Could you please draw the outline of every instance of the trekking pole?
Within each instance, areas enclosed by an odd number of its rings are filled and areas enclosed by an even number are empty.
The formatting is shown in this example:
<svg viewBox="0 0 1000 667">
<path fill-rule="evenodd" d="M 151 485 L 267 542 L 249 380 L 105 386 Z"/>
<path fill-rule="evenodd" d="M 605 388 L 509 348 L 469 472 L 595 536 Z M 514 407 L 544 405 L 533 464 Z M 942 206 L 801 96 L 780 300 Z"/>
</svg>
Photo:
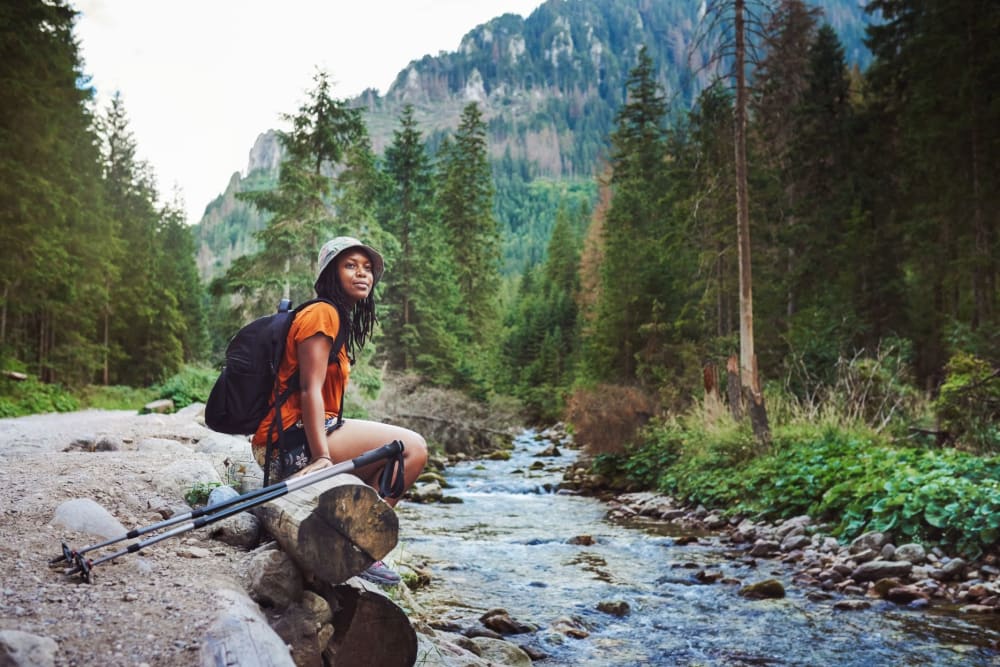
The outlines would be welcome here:
<svg viewBox="0 0 1000 667">
<path fill-rule="evenodd" d="M 92 584 L 92 568 L 127 554 L 136 552 L 164 540 L 218 521 L 333 476 L 353 471 L 384 459 L 393 459 L 392 463 L 386 465 L 382 473 L 379 492 L 382 497 L 397 497 L 403 493 L 403 443 L 397 440 L 345 462 L 260 489 L 144 527 L 136 528 L 121 536 L 77 550 L 71 549 L 66 543 L 62 543 L 63 553 L 50 561 L 50 566 L 64 561 L 73 565 L 65 570 L 66 575 L 80 573 L 83 580 Z M 85 558 L 84 554 L 127 539 L 133 539 L 171 526 L 178 526 L 171 530 L 132 544 L 119 551 L 94 560 Z"/>
</svg>

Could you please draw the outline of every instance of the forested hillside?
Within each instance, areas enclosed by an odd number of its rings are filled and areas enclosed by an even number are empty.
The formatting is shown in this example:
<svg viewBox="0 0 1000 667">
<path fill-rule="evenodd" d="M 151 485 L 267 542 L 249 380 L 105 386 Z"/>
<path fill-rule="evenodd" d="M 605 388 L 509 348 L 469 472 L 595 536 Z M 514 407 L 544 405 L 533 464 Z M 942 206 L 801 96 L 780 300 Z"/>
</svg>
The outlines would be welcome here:
<svg viewBox="0 0 1000 667">
<path fill-rule="evenodd" d="M 683 119 L 701 90 L 725 71 L 725 58 L 714 62 L 716 39 L 701 19 L 699 3 L 683 0 L 643 2 L 636 0 L 559 0 L 545 3 L 525 19 L 509 13 L 468 31 L 455 52 L 424 56 L 407 64 L 385 94 L 370 89 L 350 103 L 362 109 L 375 152 L 380 155 L 389 143 L 405 105 L 412 105 L 415 119 L 425 133 L 429 151 L 434 154 L 443 138 L 456 127 L 461 110 L 469 101 L 478 103 L 488 124 L 488 149 L 496 184 L 495 212 L 502 225 L 504 273 L 516 273 L 542 260 L 560 201 L 569 198 L 568 206 L 592 205 L 596 197 L 596 177 L 608 159 L 608 138 L 625 95 L 625 81 L 643 45 L 656 65 L 656 80 L 663 90 L 671 118 Z M 264 222 L 242 207 L 227 207 L 232 217 L 220 217 L 217 203 L 207 211 L 198 231 L 199 245 L 209 249 L 199 263 L 204 278 L 218 273 L 204 257 L 222 260 L 216 268 L 224 268 L 248 246 L 249 233 L 260 229 Z M 824 0 L 828 19 L 846 45 L 849 65 L 866 66 L 871 56 L 861 41 L 868 18 L 855 0 Z"/>
</svg>

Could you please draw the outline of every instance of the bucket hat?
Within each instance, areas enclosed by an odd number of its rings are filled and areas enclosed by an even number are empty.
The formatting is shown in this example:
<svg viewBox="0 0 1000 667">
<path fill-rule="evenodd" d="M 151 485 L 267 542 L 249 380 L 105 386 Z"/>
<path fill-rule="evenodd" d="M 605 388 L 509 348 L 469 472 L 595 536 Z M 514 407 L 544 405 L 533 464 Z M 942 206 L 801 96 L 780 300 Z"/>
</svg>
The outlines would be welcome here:
<svg viewBox="0 0 1000 667">
<path fill-rule="evenodd" d="M 328 241 L 321 249 L 318 256 L 317 282 L 324 271 L 335 259 L 338 255 L 346 250 L 356 248 L 364 250 L 369 256 L 372 262 L 373 278 L 373 286 L 378 283 L 384 272 L 384 261 L 382 256 L 377 250 L 355 238 L 347 236 L 341 236 Z"/>
</svg>

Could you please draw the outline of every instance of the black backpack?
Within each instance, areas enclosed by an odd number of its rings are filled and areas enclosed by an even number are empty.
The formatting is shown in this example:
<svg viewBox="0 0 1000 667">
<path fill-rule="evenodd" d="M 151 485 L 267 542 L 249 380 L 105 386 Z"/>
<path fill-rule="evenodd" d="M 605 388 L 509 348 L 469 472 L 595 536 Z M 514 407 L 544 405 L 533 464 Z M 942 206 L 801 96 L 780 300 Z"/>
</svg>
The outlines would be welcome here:
<svg viewBox="0 0 1000 667">
<path fill-rule="evenodd" d="M 283 356 L 289 329 L 297 313 L 307 306 L 319 302 L 324 302 L 336 307 L 331 301 L 324 299 L 309 300 L 293 310 L 289 301 L 283 298 L 276 313 L 256 319 L 243 327 L 235 334 L 227 346 L 224 366 L 210 393 L 205 409 L 205 423 L 211 430 L 232 434 L 253 434 L 272 405 L 275 411 L 275 424 L 280 438 L 283 433 L 280 411 L 287 398 L 298 388 L 298 372 L 291 378 L 286 389 L 281 395 L 277 394 L 277 370 Z M 342 334 L 348 328 L 341 325 L 330 356 L 330 364 L 336 359 L 342 344 Z"/>
</svg>

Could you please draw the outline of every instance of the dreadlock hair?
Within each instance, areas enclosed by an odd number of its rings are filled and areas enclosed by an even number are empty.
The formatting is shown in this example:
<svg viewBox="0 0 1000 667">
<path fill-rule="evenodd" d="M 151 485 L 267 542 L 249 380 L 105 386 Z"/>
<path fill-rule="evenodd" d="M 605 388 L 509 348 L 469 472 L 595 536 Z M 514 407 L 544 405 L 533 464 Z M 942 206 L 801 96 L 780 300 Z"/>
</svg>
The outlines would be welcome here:
<svg viewBox="0 0 1000 667">
<path fill-rule="evenodd" d="M 347 339 L 345 344 L 351 363 L 354 363 L 356 354 L 372 336 L 377 321 L 373 293 L 369 293 L 367 297 L 355 303 L 352 307 L 340 281 L 335 260 L 321 274 L 315 284 L 317 296 L 331 301 L 335 304 L 343 326 L 348 325 Z"/>
</svg>

